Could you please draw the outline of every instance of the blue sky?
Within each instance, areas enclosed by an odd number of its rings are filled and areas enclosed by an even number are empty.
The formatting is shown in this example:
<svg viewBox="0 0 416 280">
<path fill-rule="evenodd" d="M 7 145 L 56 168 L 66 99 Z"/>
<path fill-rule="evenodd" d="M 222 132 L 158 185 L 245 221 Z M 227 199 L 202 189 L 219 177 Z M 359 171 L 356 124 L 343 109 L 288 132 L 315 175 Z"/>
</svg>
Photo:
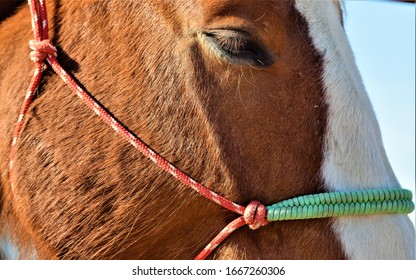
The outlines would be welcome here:
<svg viewBox="0 0 416 280">
<path fill-rule="evenodd" d="M 356 60 L 381 127 L 384 145 L 393 168 L 401 184 L 405 188 L 415 191 L 415 5 L 388 1 L 358 1 L 346 0 L 346 21 L 345 26 Z M 414 222 L 415 217 L 413 213 L 412 218 Z"/>
</svg>

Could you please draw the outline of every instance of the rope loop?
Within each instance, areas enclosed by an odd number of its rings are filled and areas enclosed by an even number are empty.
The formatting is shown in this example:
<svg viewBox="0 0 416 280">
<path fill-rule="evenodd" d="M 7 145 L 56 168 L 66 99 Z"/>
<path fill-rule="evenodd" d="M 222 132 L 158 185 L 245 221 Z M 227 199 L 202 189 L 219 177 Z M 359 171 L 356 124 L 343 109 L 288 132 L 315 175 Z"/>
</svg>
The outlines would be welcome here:
<svg viewBox="0 0 416 280">
<path fill-rule="evenodd" d="M 267 210 L 265 206 L 259 202 L 257 201 L 251 201 L 247 206 L 245 209 L 244 214 L 243 216 L 246 223 L 252 230 L 255 230 L 259 228 L 268 224 L 267 217 Z"/>
<path fill-rule="evenodd" d="M 53 45 L 49 39 L 45 39 L 47 40 L 36 41 L 38 40 L 30 40 L 29 42 L 29 46 L 32 50 L 30 53 L 30 59 L 35 62 L 43 62 L 47 57 L 49 55 L 56 57 L 57 55 L 57 50 L 55 46 Z"/>
</svg>

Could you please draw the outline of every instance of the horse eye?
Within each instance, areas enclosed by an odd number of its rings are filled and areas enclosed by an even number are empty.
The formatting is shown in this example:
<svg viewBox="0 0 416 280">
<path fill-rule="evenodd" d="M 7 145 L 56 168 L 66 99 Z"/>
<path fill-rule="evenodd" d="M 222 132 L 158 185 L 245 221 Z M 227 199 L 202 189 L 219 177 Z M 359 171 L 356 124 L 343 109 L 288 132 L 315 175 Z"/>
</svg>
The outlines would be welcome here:
<svg viewBox="0 0 416 280">
<path fill-rule="evenodd" d="M 272 65 L 274 61 L 265 49 L 245 32 L 244 31 L 228 30 L 223 30 L 221 29 L 203 33 L 213 48 L 219 55 L 222 58 L 234 64 L 258 66 L 263 67 Z"/>
</svg>

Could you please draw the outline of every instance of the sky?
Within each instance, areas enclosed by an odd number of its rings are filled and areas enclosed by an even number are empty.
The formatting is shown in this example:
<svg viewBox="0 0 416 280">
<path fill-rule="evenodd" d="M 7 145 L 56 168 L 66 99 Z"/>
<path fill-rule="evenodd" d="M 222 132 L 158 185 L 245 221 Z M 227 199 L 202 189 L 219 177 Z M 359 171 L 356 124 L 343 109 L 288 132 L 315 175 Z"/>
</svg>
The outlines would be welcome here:
<svg viewBox="0 0 416 280">
<path fill-rule="evenodd" d="M 356 61 L 380 125 L 384 145 L 392 167 L 402 187 L 413 191 L 415 198 L 415 4 L 398 3 L 391 1 L 361 1 L 346 0 L 346 17 L 345 28 L 355 55 Z M 415 224 L 415 212 L 409 216 Z"/>
</svg>

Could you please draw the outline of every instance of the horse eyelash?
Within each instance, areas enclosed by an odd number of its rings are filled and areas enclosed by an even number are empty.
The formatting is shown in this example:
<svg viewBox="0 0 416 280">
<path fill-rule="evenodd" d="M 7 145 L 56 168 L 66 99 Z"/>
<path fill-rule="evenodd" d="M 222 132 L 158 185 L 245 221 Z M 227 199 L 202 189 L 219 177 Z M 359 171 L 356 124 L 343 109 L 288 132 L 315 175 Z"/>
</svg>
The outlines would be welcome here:
<svg viewBox="0 0 416 280">
<path fill-rule="evenodd" d="M 254 51 L 251 47 L 251 43 L 247 40 L 240 37 L 225 37 L 218 36 L 216 39 L 219 45 L 223 50 L 232 55 L 237 55 L 245 51 Z"/>
<path fill-rule="evenodd" d="M 253 41 L 242 34 L 228 35 L 217 34 L 216 32 L 207 32 L 203 34 L 210 38 L 212 43 L 216 45 L 217 50 L 223 52 L 232 63 L 243 64 L 249 61 L 247 64 L 254 64 L 258 66 L 270 66 L 273 62 L 269 55 L 259 46 Z"/>
</svg>

